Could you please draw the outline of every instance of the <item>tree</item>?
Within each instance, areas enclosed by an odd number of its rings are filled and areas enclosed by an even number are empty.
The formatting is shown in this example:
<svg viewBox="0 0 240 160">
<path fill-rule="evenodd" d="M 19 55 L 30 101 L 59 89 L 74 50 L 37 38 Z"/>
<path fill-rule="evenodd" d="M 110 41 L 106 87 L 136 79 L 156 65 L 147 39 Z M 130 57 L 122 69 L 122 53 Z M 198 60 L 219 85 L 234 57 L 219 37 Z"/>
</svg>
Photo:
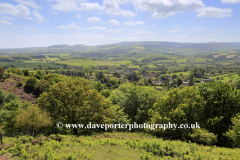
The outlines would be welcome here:
<svg viewBox="0 0 240 160">
<path fill-rule="evenodd" d="M 37 131 L 42 128 L 47 127 L 52 125 L 50 114 L 45 111 L 44 111 L 37 106 L 33 105 L 32 105 L 25 109 L 24 109 L 17 115 L 16 120 L 15 126 L 22 131 L 26 131 L 30 132 L 34 134 L 35 131 Z"/>
<path fill-rule="evenodd" d="M 4 78 L 5 69 L 1 66 L 0 67 L 0 80 Z"/>
<path fill-rule="evenodd" d="M 161 92 L 160 92 L 155 89 L 151 87 L 147 87 L 135 86 L 132 84 L 121 84 L 118 89 L 114 90 L 111 94 L 109 98 L 112 101 L 113 105 L 119 105 L 121 110 L 122 108 L 124 112 L 124 113 L 128 115 L 129 118 L 131 123 L 136 122 L 140 124 L 142 124 L 148 121 L 149 120 L 148 111 L 150 109 L 151 109 L 156 99 L 160 96 Z"/>
<path fill-rule="evenodd" d="M 239 134 L 240 128 L 240 114 L 238 114 L 232 118 L 232 124 L 233 124 L 229 130 L 224 134 L 226 136 L 232 140 L 233 140 L 233 145 L 231 146 L 236 147 L 240 148 L 238 147 L 240 147 L 240 132 Z"/>
<path fill-rule="evenodd" d="M 190 79 L 188 83 L 189 86 L 193 86 L 194 85 L 193 74 L 191 74 L 190 77 Z"/>
<path fill-rule="evenodd" d="M 28 76 L 29 74 L 29 73 L 28 69 L 23 69 L 22 71 L 24 75 L 24 76 Z"/>
<path fill-rule="evenodd" d="M 182 84 L 184 83 L 182 81 L 179 77 L 177 80 L 177 87 L 178 87 Z"/>
<path fill-rule="evenodd" d="M 87 124 L 90 122 L 93 124 L 102 124 L 109 123 L 111 118 L 113 117 L 113 110 L 110 104 L 111 104 L 109 100 L 105 99 L 105 97 L 99 94 L 97 90 L 90 88 L 88 81 L 81 79 L 77 79 L 73 80 L 69 80 L 64 82 L 60 82 L 51 86 L 50 87 L 48 92 L 41 94 L 37 101 L 38 106 L 47 110 L 53 119 L 54 123 L 61 122 L 67 124 Z M 73 128 L 74 135 L 78 135 L 78 129 Z"/>
<path fill-rule="evenodd" d="M 170 122 L 174 124 L 178 124 L 178 126 L 181 124 L 193 124 L 197 122 L 201 124 L 200 117 L 201 113 L 201 109 L 204 104 L 203 98 L 199 95 L 198 91 L 193 87 L 187 87 L 180 89 L 177 88 L 169 91 L 168 91 L 166 95 L 158 98 L 154 104 L 151 110 L 148 111 L 151 121 L 152 124 L 167 124 Z M 156 134 L 156 135 L 175 139 L 189 140 L 190 139 L 190 135 L 195 132 L 191 129 L 184 129 L 176 128 L 176 130 L 169 129 L 164 131 L 164 130 L 160 128 L 152 132 Z"/>
<path fill-rule="evenodd" d="M 206 105 L 204 105 L 203 110 L 201 116 L 202 122 L 202 126 L 206 129 L 215 134 L 218 135 L 218 145 L 225 146 L 229 145 L 230 142 L 228 140 L 223 134 L 224 133 L 228 130 L 232 123 L 231 118 L 235 115 L 240 112 L 240 98 L 239 100 L 240 95 L 238 90 L 234 87 L 224 83 L 220 82 L 212 82 L 210 83 L 204 83 L 199 86 L 200 95 L 202 96 L 204 101 L 206 101 Z"/>
<path fill-rule="evenodd" d="M 32 89 L 34 89 L 35 86 L 37 81 L 35 77 L 31 77 L 27 79 L 25 86 L 30 87 Z"/>
</svg>

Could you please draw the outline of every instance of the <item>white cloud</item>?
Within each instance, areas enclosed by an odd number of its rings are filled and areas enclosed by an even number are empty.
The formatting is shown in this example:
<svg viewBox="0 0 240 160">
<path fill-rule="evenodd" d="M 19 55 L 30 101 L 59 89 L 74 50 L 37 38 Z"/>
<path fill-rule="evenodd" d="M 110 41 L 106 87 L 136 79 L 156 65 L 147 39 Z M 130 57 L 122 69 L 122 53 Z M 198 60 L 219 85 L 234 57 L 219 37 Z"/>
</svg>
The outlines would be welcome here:
<svg viewBox="0 0 240 160">
<path fill-rule="evenodd" d="M 79 14 L 77 14 L 76 17 L 79 18 L 82 16 Z"/>
<path fill-rule="evenodd" d="M 112 19 L 111 20 L 110 19 L 108 23 L 112 25 L 118 25 L 119 23 L 119 21 Z"/>
<path fill-rule="evenodd" d="M 182 25 L 177 25 L 177 27 L 180 27 Z"/>
<path fill-rule="evenodd" d="M 46 19 L 36 10 L 35 9 L 32 13 L 38 20 L 39 23 L 41 23 Z"/>
<path fill-rule="evenodd" d="M 105 32 L 110 33 L 123 33 L 123 29 L 119 29 L 113 30 L 115 29 L 111 29 Z"/>
<path fill-rule="evenodd" d="M 32 17 L 24 17 L 27 18 L 25 19 L 32 20 Z"/>
<path fill-rule="evenodd" d="M 197 14 L 197 17 L 217 17 L 215 18 L 229 17 L 233 15 L 229 14 L 233 11 L 230 9 L 223 9 L 212 7 L 205 7 L 205 8 L 197 10 L 195 11 L 200 13 Z"/>
<path fill-rule="evenodd" d="M 168 30 L 170 31 L 166 31 L 164 32 L 172 33 L 179 32 L 179 30 Z"/>
<path fill-rule="evenodd" d="M 135 13 L 131 12 L 132 11 L 122 10 L 120 9 L 119 6 L 120 1 L 104 0 L 103 3 L 104 10 L 105 10 L 107 14 L 109 14 L 113 16 L 117 16 L 120 15 L 126 17 L 131 17 L 135 16 Z"/>
<path fill-rule="evenodd" d="M 30 29 L 30 27 L 26 27 L 28 26 L 24 27 L 21 28 L 25 29 Z"/>
<path fill-rule="evenodd" d="M 135 21 L 128 21 L 130 22 L 125 22 L 124 25 L 130 25 L 128 26 L 139 25 L 144 25 L 146 23 L 142 21 L 133 22 Z"/>
<path fill-rule="evenodd" d="M 204 27 L 192 27 L 189 29 L 204 29 Z"/>
<path fill-rule="evenodd" d="M 155 24 L 151 25 L 155 27 L 157 25 Z"/>
<path fill-rule="evenodd" d="M 88 17 L 88 22 L 95 23 L 100 21 L 101 19 L 97 17 L 90 17 L 89 19 Z"/>
<path fill-rule="evenodd" d="M 5 16 L 0 17 L 3 19 L 10 20 L 17 20 L 11 17 Z"/>
<path fill-rule="evenodd" d="M 6 20 L 0 20 L 0 26 L 1 24 L 6 25 L 12 25 L 12 23 Z"/>
<path fill-rule="evenodd" d="M 4 3 L 0 3 L 0 14 L 7 14 L 12 15 L 18 17 L 22 17 L 30 15 L 31 13 L 28 7 L 25 6 L 21 4 L 14 6 L 12 4 Z"/>
<path fill-rule="evenodd" d="M 37 9 L 41 9 L 40 8 L 34 1 L 22 0 L 14 0 L 14 1 L 27 6 Z"/>
<path fill-rule="evenodd" d="M 90 11 L 95 10 L 103 10 L 104 8 L 97 3 L 81 3 L 80 6 L 81 6 L 80 9 L 82 10 L 86 10 Z"/>
<path fill-rule="evenodd" d="M 83 1 L 85 0 L 56 0 L 57 2 L 57 4 L 53 5 L 52 4 L 53 9 L 65 12 L 68 12 L 76 10 L 80 10 L 80 7 L 78 5 Z"/>
<path fill-rule="evenodd" d="M 134 0 L 132 2 L 136 9 L 150 12 L 152 13 L 152 17 L 157 18 L 163 18 L 171 16 L 176 14 L 180 12 L 184 12 L 193 10 L 201 8 L 205 6 L 201 0 L 150 0 Z"/>
<path fill-rule="evenodd" d="M 83 30 L 105 30 L 106 28 L 107 27 L 95 26 L 93 27 L 86 28 Z"/>
<path fill-rule="evenodd" d="M 226 3 L 235 4 L 240 3 L 240 0 L 221 0 L 222 3 Z"/>
<path fill-rule="evenodd" d="M 81 28 L 76 25 L 75 24 L 73 21 L 72 23 L 67 26 L 62 25 L 57 28 L 64 29 L 79 29 Z"/>
<path fill-rule="evenodd" d="M 148 35 L 152 33 L 158 33 L 156 32 L 149 32 L 142 30 L 139 31 L 135 33 L 139 35 Z"/>
</svg>

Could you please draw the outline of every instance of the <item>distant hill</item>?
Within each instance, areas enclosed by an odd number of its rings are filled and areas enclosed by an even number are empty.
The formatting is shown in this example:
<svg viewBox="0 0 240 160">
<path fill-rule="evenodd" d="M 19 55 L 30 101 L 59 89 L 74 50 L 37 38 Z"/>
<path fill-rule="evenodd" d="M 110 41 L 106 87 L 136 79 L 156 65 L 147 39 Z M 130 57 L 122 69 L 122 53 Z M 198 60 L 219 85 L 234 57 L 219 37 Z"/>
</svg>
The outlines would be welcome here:
<svg viewBox="0 0 240 160">
<path fill-rule="evenodd" d="M 123 42 L 111 44 L 102 45 L 94 46 L 90 46 L 79 44 L 71 46 L 63 44 L 61 45 L 56 45 L 45 47 L 28 48 L 10 49 L 0 49 L 0 53 L 13 54 L 49 54 L 50 52 L 53 54 L 67 53 L 71 53 L 71 56 L 97 57 L 108 57 L 114 55 L 134 53 L 133 52 L 144 54 L 172 53 L 187 54 L 209 53 L 221 51 L 240 50 L 240 42 L 224 43 L 213 43 L 215 42 L 207 43 L 183 43 L 175 42 L 153 41 L 143 41 L 141 42 Z"/>
</svg>

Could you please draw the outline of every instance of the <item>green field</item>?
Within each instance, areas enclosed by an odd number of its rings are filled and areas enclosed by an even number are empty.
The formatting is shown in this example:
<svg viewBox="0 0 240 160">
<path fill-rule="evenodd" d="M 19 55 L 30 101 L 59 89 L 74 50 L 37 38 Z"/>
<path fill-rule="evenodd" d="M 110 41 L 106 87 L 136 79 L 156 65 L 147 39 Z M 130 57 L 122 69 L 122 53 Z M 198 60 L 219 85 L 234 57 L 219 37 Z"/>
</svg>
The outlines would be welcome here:
<svg viewBox="0 0 240 160">
<path fill-rule="evenodd" d="M 115 63 L 111 61 L 105 61 L 99 60 L 95 60 L 96 64 L 100 66 L 100 65 L 104 65 L 115 66 L 113 65 L 119 66 L 119 64 L 117 63 Z"/>
<path fill-rule="evenodd" d="M 133 62 L 131 61 L 127 60 L 124 60 L 120 61 L 113 61 L 116 63 L 125 65 L 123 64 L 131 64 Z"/>
<path fill-rule="evenodd" d="M 89 65 L 93 66 L 97 66 L 96 62 L 94 60 L 86 59 L 87 60 L 81 59 L 72 59 L 70 60 L 62 61 L 58 62 L 58 63 L 70 65 L 77 66 L 89 66 Z"/>
<path fill-rule="evenodd" d="M 15 65 L 19 68 L 24 68 L 25 64 L 27 68 L 34 68 L 35 65 L 41 65 L 46 67 L 51 66 L 58 67 L 62 67 L 62 65 L 57 65 L 49 64 L 45 62 L 28 61 L 23 61 L 25 62 L 0 62 L 1 67 L 2 66 L 6 63 L 9 65 Z"/>
</svg>

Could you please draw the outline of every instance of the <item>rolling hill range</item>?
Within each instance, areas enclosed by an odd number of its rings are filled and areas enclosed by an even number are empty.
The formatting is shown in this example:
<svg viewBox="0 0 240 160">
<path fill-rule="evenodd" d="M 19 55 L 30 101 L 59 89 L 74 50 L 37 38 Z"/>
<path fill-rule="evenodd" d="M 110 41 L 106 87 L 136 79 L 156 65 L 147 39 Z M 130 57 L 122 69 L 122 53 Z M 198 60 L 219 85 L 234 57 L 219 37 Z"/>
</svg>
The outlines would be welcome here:
<svg viewBox="0 0 240 160">
<path fill-rule="evenodd" d="M 119 43 L 102 45 L 94 46 L 88 46 L 79 44 L 71 46 L 67 45 L 57 45 L 45 47 L 28 48 L 10 49 L 0 49 L 0 54 L 51 54 L 72 53 L 69 55 L 74 56 L 93 57 L 100 58 L 122 54 L 136 53 L 143 54 L 159 54 L 163 53 L 186 54 L 196 54 L 207 53 L 211 54 L 219 52 L 224 51 L 224 52 L 232 50 L 240 50 L 240 42 L 224 43 L 185 43 L 171 42 L 149 41 L 145 41 L 141 42 L 123 42 Z"/>
</svg>

